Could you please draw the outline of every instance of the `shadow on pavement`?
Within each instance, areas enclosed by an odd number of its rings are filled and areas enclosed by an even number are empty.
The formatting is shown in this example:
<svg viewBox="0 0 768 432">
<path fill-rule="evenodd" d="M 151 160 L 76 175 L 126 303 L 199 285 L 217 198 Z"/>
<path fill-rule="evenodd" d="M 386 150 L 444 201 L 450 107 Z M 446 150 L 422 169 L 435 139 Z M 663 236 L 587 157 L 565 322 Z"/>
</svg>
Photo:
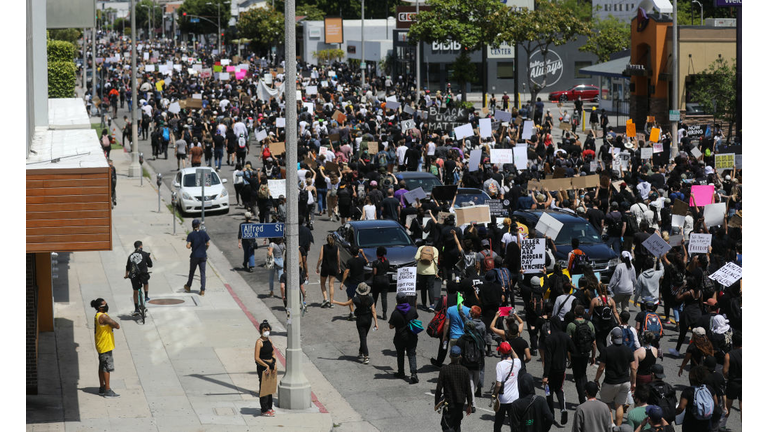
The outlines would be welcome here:
<svg viewBox="0 0 768 432">
<path fill-rule="evenodd" d="M 249 394 L 256 397 L 258 396 L 258 392 L 251 391 L 217 379 L 212 378 L 208 375 L 196 374 L 191 374 L 187 376 L 193 377 L 213 383 L 231 389 L 236 390 L 237 394 Z"/>
</svg>

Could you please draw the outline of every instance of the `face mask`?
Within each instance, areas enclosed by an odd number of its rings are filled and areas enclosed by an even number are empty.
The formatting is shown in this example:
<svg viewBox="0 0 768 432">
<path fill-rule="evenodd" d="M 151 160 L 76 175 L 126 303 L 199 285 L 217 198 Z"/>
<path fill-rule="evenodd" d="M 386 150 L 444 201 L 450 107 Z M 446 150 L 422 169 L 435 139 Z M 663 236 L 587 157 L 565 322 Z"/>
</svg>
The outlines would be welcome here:
<svg viewBox="0 0 768 432">
<path fill-rule="evenodd" d="M 102 309 L 104 313 L 107 313 L 109 309 L 109 306 L 108 305 L 104 305 L 101 309 Z"/>
<path fill-rule="evenodd" d="M 271 332 L 267 330 L 262 333 L 262 337 L 269 337 L 270 333 Z"/>
</svg>

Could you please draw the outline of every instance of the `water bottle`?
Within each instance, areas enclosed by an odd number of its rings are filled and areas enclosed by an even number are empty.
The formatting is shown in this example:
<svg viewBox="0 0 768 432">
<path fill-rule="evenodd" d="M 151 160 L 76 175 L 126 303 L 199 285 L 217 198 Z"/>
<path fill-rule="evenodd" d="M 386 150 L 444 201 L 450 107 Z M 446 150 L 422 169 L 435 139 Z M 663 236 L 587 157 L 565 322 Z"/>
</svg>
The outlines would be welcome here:
<svg viewBox="0 0 768 432">
<path fill-rule="evenodd" d="M 545 390 L 545 396 L 550 396 L 550 389 L 548 384 L 546 384 L 544 388 Z"/>
<path fill-rule="evenodd" d="M 446 350 L 448 346 L 448 341 L 443 341 L 442 347 L 444 351 L 445 350 Z"/>
</svg>

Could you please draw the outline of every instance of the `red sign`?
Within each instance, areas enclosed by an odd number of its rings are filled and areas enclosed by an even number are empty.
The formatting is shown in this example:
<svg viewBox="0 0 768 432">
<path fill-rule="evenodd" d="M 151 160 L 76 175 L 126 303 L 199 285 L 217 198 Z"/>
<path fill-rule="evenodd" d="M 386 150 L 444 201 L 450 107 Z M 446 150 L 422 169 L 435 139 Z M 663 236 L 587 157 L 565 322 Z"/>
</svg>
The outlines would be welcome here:
<svg viewBox="0 0 768 432">
<path fill-rule="evenodd" d="M 396 29 L 408 29 L 415 20 L 416 10 L 416 6 L 397 6 L 396 23 Z M 429 6 L 424 5 L 419 7 L 419 11 L 426 11 L 431 10 Z"/>
</svg>

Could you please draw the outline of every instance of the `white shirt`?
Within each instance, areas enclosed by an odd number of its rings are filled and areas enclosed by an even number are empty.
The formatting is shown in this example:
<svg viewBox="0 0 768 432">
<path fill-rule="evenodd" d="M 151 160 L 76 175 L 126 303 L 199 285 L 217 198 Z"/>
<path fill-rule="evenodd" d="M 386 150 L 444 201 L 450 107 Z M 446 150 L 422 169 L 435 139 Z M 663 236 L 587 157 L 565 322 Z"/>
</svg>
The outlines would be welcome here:
<svg viewBox="0 0 768 432">
<path fill-rule="evenodd" d="M 375 220 L 376 218 L 376 209 L 375 205 L 371 204 L 370 205 L 366 205 L 363 207 L 364 219 L 365 220 Z"/>
<path fill-rule="evenodd" d="M 436 146 L 435 143 L 430 141 L 430 142 L 427 143 L 427 155 L 429 156 L 433 156 L 435 153 Z"/>
<path fill-rule="evenodd" d="M 517 381 L 522 365 L 521 361 L 519 358 L 500 360 L 496 366 L 496 382 L 503 382 L 503 393 L 499 395 L 499 402 L 502 404 L 508 404 L 513 402 L 519 398 L 518 385 Z"/>
<path fill-rule="evenodd" d="M 221 136 L 226 136 L 226 126 L 223 124 L 219 124 L 217 127 L 217 130 Z"/>
<path fill-rule="evenodd" d="M 566 314 L 572 309 L 572 304 L 575 299 L 575 296 L 567 294 L 562 294 L 556 298 L 553 309 L 553 313 L 557 311 L 557 316 L 563 321 Z"/>
<path fill-rule="evenodd" d="M 142 106 L 142 111 L 143 111 L 149 115 L 151 118 L 152 116 L 152 108 L 149 104 Z"/>
<path fill-rule="evenodd" d="M 405 154 L 408 149 L 405 145 L 400 145 L 402 146 L 397 147 L 396 154 L 397 154 L 398 162 L 399 165 L 404 165 L 404 162 Z"/>
<path fill-rule="evenodd" d="M 248 132 L 246 127 L 245 124 L 240 121 L 239 121 L 233 125 L 233 130 L 235 134 L 238 138 L 241 134 L 245 137 L 247 138 L 248 136 Z"/>
</svg>

